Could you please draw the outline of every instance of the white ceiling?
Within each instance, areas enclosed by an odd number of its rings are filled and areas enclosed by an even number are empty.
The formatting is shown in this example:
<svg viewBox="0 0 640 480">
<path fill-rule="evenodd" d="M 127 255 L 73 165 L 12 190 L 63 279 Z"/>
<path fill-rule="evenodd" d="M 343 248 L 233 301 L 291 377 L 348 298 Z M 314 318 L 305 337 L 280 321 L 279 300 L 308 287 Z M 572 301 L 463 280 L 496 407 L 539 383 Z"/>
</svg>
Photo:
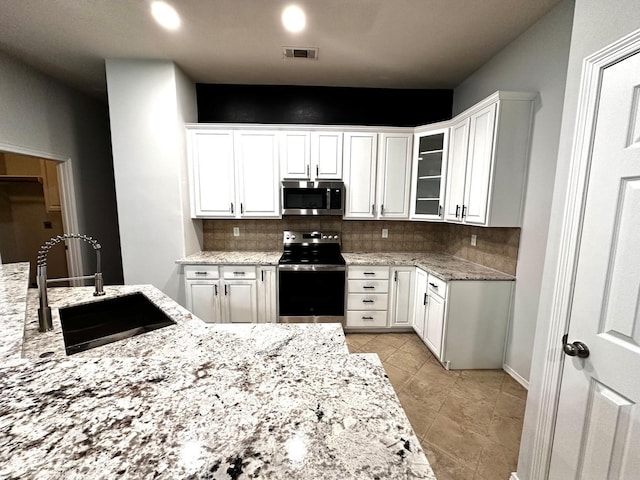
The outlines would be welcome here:
<svg viewBox="0 0 640 480">
<path fill-rule="evenodd" d="M 104 59 L 109 57 L 172 59 L 196 82 L 213 83 L 311 85 L 398 88 L 453 88 L 552 8 L 560 0 L 292 0 L 175 0 L 171 2 L 182 17 L 182 28 L 171 33 L 158 26 L 149 15 L 149 0 L 0 0 L 0 49 L 67 83 L 97 95 L 105 93 Z M 302 6 L 307 15 L 307 30 L 298 34 L 287 33 L 281 26 L 281 8 L 292 3 Z M 319 47 L 319 61 L 282 60 L 282 46 Z"/>
</svg>

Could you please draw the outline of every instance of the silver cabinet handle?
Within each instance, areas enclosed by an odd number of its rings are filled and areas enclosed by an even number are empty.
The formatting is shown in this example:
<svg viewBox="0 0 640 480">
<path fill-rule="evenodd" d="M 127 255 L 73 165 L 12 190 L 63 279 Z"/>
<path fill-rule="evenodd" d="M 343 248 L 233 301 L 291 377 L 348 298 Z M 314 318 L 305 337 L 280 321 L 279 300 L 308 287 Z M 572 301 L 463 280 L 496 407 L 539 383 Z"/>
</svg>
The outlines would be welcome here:
<svg viewBox="0 0 640 480">
<path fill-rule="evenodd" d="M 316 177 L 320 176 L 319 175 L 319 165 L 316 165 Z"/>
<path fill-rule="evenodd" d="M 236 275 L 240 275 L 244 276 L 246 273 L 247 272 L 239 271 L 234 271 L 233 274 Z"/>
<path fill-rule="evenodd" d="M 362 316 L 362 319 L 365 320 L 373 320 L 373 317 L 371 316 Z"/>
<path fill-rule="evenodd" d="M 372 215 L 375 215 L 375 204 L 373 204 L 372 207 L 371 211 Z"/>
<path fill-rule="evenodd" d="M 198 275 L 207 275 L 207 272 L 201 271 L 196 271 L 195 274 Z"/>
<path fill-rule="evenodd" d="M 375 272 L 363 272 L 364 275 L 375 275 Z"/>
<path fill-rule="evenodd" d="M 214 286 L 214 295 L 217 296 L 218 296 L 218 286 L 216 283 Z"/>
<path fill-rule="evenodd" d="M 234 213 L 234 206 L 233 201 L 230 205 L 230 209 L 232 214 Z"/>
<path fill-rule="evenodd" d="M 264 282 L 264 270 L 261 270 L 261 281 Z"/>
<path fill-rule="evenodd" d="M 365 286 L 367 285 L 363 286 L 364 289 L 375 289 L 375 286 Z"/>
<path fill-rule="evenodd" d="M 442 205 L 439 205 L 438 212 L 438 216 L 442 216 Z"/>
<path fill-rule="evenodd" d="M 459 214 L 460 205 L 456 205 L 456 208 L 455 217 L 458 218 Z"/>
<path fill-rule="evenodd" d="M 396 270 L 394 273 L 394 281 L 397 282 L 398 278 L 398 273 Z"/>
<path fill-rule="evenodd" d="M 308 164 L 306 167 L 306 173 L 307 171 L 306 176 L 309 177 L 310 177 L 310 167 Z"/>
<path fill-rule="evenodd" d="M 429 284 L 432 288 L 437 289 L 438 289 L 438 285 L 437 285 L 433 283 L 429 282 Z"/>
<path fill-rule="evenodd" d="M 245 213 L 243 211 L 243 204 L 241 201 L 241 214 Z"/>
<path fill-rule="evenodd" d="M 381 215 L 384 215 L 384 205 L 381 205 Z"/>
<path fill-rule="evenodd" d="M 423 305 L 426 305 L 427 303 L 427 294 L 425 291 L 424 296 Z"/>
<path fill-rule="evenodd" d="M 226 296 L 228 294 L 227 285 L 226 283 L 224 287 L 225 295 Z"/>
<path fill-rule="evenodd" d="M 374 303 L 374 300 L 368 299 L 366 299 L 361 301 L 364 303 Z"/>
<path fill-rule="evenodd" d="M 465 212 L 465 211 L 467 208 L 464 204 L 462 207 L 462 211 L 461 218 L 464 219 L 466 215 Z"/>
</svg>

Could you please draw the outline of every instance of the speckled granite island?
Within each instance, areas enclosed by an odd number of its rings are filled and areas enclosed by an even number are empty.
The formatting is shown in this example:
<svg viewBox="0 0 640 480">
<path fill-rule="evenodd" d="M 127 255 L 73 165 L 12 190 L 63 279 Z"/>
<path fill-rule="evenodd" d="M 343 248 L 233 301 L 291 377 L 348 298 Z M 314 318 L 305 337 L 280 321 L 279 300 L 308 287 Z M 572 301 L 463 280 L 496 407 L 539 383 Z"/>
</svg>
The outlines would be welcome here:
<svg viewBox="0 0 640 480">
<path fill-rule="evenodd" d="M 27 291 L 28 268 L 26 264 L 0 265 L 0 317 L 3 324 L 0 377 L 0 478 L 118 478 L 297 479 L 370 479 L 435 478 L 376 355 L 349 355 L 339 325 L 206 325 L 151 286 L 105 287 L 108 297 L 141 291 L 176 321 L 175 325 L 66 357 L 56 308 L 77 302 L 94 301 L 90 288 L 50 288 L 50 301 L 54 314 L 54 331 L 44 334 L 37 332 L 35 291 Z"/>
</svg>

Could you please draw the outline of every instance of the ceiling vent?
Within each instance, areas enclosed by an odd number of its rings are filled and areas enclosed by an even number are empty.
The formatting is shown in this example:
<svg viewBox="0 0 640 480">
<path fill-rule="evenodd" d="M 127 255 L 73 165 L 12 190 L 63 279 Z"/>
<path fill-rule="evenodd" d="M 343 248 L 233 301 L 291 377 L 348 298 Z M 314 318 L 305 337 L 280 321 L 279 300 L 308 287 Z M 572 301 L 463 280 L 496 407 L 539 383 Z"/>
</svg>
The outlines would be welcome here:
<svg viewBox="0 0 640 480">
<path fill-rule="evenodd" d="M 290 59 L 318 60 L 318 48 L 312 47 L 283 47 L 283 59 L 287 60 Z"/>
</svg>

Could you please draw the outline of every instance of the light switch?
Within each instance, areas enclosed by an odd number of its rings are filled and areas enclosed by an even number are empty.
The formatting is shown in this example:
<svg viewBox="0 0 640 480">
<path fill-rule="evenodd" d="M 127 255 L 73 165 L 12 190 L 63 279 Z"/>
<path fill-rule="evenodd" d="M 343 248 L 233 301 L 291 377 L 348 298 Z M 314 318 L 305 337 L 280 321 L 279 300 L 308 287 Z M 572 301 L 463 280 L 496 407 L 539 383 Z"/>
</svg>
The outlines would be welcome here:
<svg viewBox="0 0 640 480">
<path fill-rule="evenodd" d="M 471 246 L 476 246 L 477 242 L 477 235 L 471 235 Z"/>
<path fill-rule="evenodd" d="M 388 230 L 389 229 L 386 228 L 382 229 L 382 238 L 388 238 Z"/>
<path fill-rule="evenodd" d="M 238 237 L 240 236 L 240 232 L 239 227 L 233 227 L 233 235 L 234 237 Z"/>
</svg>

